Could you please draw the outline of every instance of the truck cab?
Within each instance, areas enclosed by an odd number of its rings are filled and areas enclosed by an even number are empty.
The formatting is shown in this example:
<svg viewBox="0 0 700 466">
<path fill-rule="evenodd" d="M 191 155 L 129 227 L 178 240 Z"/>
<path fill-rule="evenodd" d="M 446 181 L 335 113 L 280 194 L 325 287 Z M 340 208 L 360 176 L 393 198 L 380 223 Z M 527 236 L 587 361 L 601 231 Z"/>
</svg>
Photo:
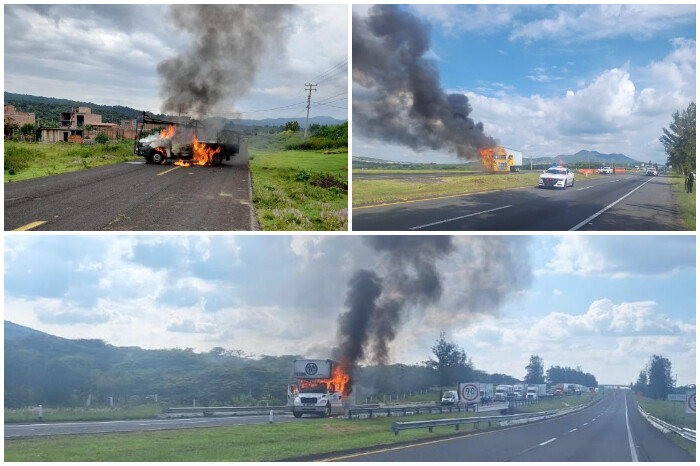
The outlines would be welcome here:
<svg viewBox="0 0 700 466">
<path fill-rule="evenodd" d="M 354 402 L 354 396 L 350 387 L 350 377 L 336 361 L 330 360 L 320 360 L 298 359 L 293 362 L 292 380 L 287 387 L 287 404 L 284 411 L 292 413 L 294 417 L 300 418 L 305 414 L 326 417 L 336 414 L 343 414 Z"/>
<path fill-rule="evenodd" d="M 459 403 L 458 392 L 456 391 L 445 391 L 441 399 L 441 405 L 455 405 Z"/>
</svg>

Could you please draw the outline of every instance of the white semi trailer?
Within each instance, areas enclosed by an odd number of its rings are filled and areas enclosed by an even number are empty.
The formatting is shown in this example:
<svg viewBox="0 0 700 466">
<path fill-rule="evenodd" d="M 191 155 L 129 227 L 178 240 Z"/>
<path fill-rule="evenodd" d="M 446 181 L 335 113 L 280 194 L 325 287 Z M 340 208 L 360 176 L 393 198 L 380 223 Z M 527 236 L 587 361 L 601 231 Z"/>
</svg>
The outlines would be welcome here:
<svg viewBox="0 0 700 466">
<path fill-rule="evenodd" d="M 529 384 L 527 390 L 526 399 L 535 399 L 535 400 L 546 397 L 547 391 L 547 384 Z"/>
</svg>

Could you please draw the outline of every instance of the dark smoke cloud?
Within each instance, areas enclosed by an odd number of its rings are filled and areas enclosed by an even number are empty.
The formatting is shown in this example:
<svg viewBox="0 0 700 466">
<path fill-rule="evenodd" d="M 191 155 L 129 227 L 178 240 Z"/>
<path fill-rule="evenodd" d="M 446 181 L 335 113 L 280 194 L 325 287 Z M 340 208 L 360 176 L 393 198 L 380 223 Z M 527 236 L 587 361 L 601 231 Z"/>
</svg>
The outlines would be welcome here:
<svg viewBox="0 0 700 466">
<path fill-rule="evenodd" d="M 260 62 L 267 50 L 274 45 L 283 44 L 284 20 L 287 14 L 294 9 L 294 5 L 171 5 L 170 18 L 174 26 L 190 33 L 192 38 L 189 48 L 160 62 L 157 68 L 161 83 L 161 96 L 164 100 L 161 111 L 165 113 L 190 113 L 201 117 L 224 103 L 234 101 L 248 93 L 252 85 Z"/>
<path fill-rule="evenodd" d="M 532 275 L 525 239 L 509 237 L 474 236 L 456 239 L 449 236 L 371 236 L 363 238 L 365 243 L 379 254 L 379 263 L 375 270 L 357 270 L 349 281 L 346 300 L 347 311 L 339 316 L 337 335 L 339 343 L 333 354 L 334 358 L 352 367 L 364 360 L 385 365 L 389 359 L 389 347 L 410 310 L 417 307 L 424 311 L 431 305 L 438 304 L 443 294 L 443 275 L 450 275 L 450 283 L 457 298 L 454 304 L 441 309 L 446 322 L 457 321 L 456 317 L 478 313 L 496 314 L 502 305 L 518 291 L 531 283 Z M 443 264 L 443 271 L 438 270 L 439 261 Z"/>
<path fill-rule="evenodd" d="M 461 94 L 447 94 L 440 88 L 439 75 L 434 61 L 425 58 L 425 54 L 430 50 L 429 23 L 393 5 L 376 5 L 371 8 L 366 18 L 353 14 L 353 82 L 361 87 L 353 92 L 353 123 L 368 136 L 408 146 L 416 150 L 424 149 L 447 150 L 463 158 L 472 159 L 479 157 L 478 148 L 496 146 L 495 140 L 484 134 L 482 123 L 475 123 L 469 116 L 472 110 L 467 97 Z"/>
</svg>

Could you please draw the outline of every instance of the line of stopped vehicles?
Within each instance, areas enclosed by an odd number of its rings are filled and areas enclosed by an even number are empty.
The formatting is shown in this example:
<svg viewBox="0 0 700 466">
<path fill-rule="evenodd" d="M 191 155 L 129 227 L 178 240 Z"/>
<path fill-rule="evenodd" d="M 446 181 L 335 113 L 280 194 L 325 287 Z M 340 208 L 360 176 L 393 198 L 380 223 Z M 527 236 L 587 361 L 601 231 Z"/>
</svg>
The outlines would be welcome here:
<svg viewBox="0 0 700 466">
<path fill-rule="evenodd" d="M 287 400 L 285 411 L 299 418 L 305 415 L 328 417 L 332 415 L 343 415 L 351 408 L 356 407 L 355 398 L 350 376 L 345 367 L 337 361 L 312 359 L 296 359 L 293 363 L 293 368 L 290 382 L 287 387 Z M 579 395 L 598 390 L 594 388 L 572 383 L 495 385 L 491 383 L 472 382 L 474 383 L 460 383 L 458 391 L 450 390 L 443 392 L 440 405 L 457 405 L 468 406 L 524 400 L 533 400 L 566 395 Z"/>
</svg>

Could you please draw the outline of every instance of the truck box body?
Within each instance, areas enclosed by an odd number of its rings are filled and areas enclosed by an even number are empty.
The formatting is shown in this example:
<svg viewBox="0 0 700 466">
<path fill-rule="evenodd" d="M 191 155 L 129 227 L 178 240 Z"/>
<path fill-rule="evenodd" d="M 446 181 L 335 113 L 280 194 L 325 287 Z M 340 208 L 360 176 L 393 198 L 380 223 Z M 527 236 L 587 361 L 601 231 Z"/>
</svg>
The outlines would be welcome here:
<svg viewBox="0 0 700 466">
<path fill-rule="evenodd" d="M 528 386 L 526 398 L 529 399 L 539 399 L 545 397 L 547 392 L 547 384 L 530 384 Z"/>
<path fill-rule="evenodd" d="M 524 399 L 526 395 L 527 385 L 525 384 L 517 384 L 513 386 L 513 395 L 514 399 L 519 400 L 520 400 Z"/>
<path fill-rule="evenodd" d="M 523 155 L 521 151 L 516 150 L 504 147 L 503 149 L 505 150 L 508 162 L 509 168 L 511 172 L 519 172 L 523 164 Z"/>
<path fill-rule="evenodd" d="M 333 365 L 333 360 L 320 360 L 298 359 L 294 360 L 293 373 L 294 377 L 302 379 L 326 379 L 331 377 Z"/>
</svg>

